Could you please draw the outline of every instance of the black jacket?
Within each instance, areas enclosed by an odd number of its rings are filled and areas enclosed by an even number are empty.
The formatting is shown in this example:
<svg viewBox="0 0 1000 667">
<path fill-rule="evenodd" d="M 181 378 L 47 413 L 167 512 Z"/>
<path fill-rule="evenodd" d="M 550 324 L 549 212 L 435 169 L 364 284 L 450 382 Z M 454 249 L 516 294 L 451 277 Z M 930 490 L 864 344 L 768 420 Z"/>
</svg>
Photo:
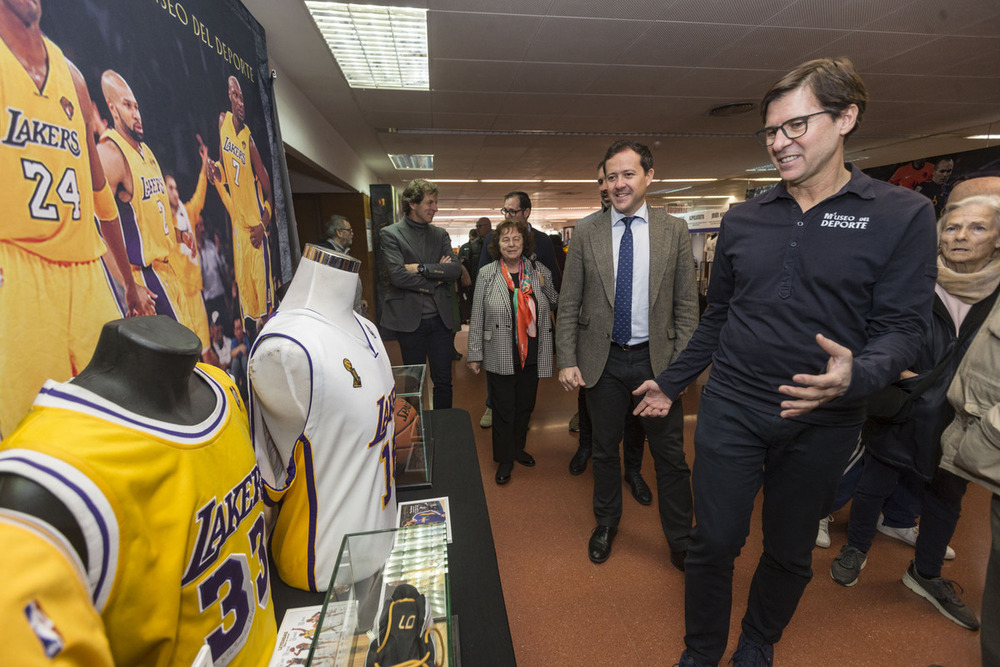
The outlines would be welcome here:
<svg viewBox="0 0 1000 667">
<path fill-rule="evenodd" d="M 954 411 L 946 397 L 950 383 L 975 334 L 992 308 L 1000 290 L 1000 285 L 992 294 L 973 306 L 963 321 L 960 334 L 965 337 L 963 346 L 927 390 L 914 400 L 911 419 L 901 424 L 884 424 L 871 421 L 866 422 L 863 435 L 868 451 L 884 463 L 909 471 L 928 481 L 933 477 L 941 456 L 940 435 L 954 417 Z M 931 326 L 925 336 L 923 345 L 911 369 L 919 373 L 916 377 L 898 381 L 896 385 L 906 390 L 912 390 L 955 350 L 961 336 L 956 335 L 954 323 L 943 302 L 935 294 Z"/>
</svg>

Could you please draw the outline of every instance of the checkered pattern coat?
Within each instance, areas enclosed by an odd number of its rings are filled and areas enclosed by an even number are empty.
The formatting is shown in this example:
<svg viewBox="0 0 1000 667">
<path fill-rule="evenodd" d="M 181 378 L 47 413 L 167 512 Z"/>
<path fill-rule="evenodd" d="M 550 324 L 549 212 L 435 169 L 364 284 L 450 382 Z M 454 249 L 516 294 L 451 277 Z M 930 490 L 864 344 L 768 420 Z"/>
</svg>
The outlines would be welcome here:
<svg viewBox="0 0 1000 667">
<path fill-rule="evenodd" d="M 480 269 L 475 289 L 468 340 L 467 362 L 481 362 L 486 371 L 502 375 L 512 375 L 514 371 L 513 347 L 514 323 L 509 289 L 501 272 L 501 260 L 497 260 Z M 529 261 L 532 289 L 537 305 L 538 377 L 550 377 L 553 373 L 553 356 L 554 352 L 552 311 L 558 301 L 550 270 L 539 262 Z M 540 276 L 544 277 L 544 288 L 541 284 Z"/>
</svg>

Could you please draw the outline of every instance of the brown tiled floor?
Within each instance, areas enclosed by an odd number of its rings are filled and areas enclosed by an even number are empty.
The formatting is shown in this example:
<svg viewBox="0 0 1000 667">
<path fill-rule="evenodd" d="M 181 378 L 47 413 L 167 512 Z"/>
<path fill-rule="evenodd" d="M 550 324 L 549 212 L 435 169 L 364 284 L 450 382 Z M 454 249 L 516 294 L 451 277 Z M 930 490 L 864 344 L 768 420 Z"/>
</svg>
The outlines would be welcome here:
<svg viewBox="0 0 1000 667">
<path fill-rule="evenodd" d="M 515 652 L 521 667 L 573 664 L 588 665 L 673 665 L 683 648 L 683 576 L 670 565 L 655 505 L 639 506 L 624 487 L 624 512 L 610 561 L 594 566 L 585 555 L 594 520 L 591 507 L 592 479 L 590 472 L 575 478 L 567 472 L 567 463 L 577 447 L 577 435 L 568 433 L 567 422 L 576 409 L 576 396 L 563 391 L 554 378 L 542 380 L 526 448 L 538 462 L 533 469 L 515 466 L 511 482 L 502 488 L 495 484 L 489 431 L 478 427 L 485 397 L 485 376 L 471 373 L 463 360 L 454 364 L 455 407 L 467 409 L 472 417 Z M 878 534 L 858 584 L 848 590 L 829 579 L 829 565 L 846 539 L 847 507 L 836 514 L 831 528 L 832 548 L 814 550 L 814 577 L 775 653 L 777 666 L 925 666 L 963 667 L 979 664 L 978 635 L 951 623 L 926 602 L 904 587 L 900 580 L 912 555 L 912 548 Z M 971 484 L 964 503 L 964 514 L 952 543 L 958 557 L 945 564 L 944 575 L 965 586 L 964 599 L 978 614 L 989 547 L 988 492 Z M 746 547 L 736 563 L 733 613 L 727 661 L 736 643 L 750 579 L 761 552 L 759 514 L 755 513 Z M 697 401 L 687 398 L 686 448 L 689 462 L 693 461 L 692 439 Z M 646 480 L 652 482 L 652 462 L 647 452 L 643 465 Z M 465 352 L 465 332 L 457 335 L 456 348 Z"/>
</svg>

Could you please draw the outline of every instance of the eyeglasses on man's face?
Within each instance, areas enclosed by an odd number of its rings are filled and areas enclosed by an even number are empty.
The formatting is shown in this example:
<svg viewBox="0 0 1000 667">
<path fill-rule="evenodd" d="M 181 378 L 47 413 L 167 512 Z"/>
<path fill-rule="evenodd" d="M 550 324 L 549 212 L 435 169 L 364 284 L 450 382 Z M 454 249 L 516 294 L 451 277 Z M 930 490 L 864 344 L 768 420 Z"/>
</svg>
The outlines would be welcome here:
<svg viewBox="0 0 1000 667">
<path fill-rule="evenodd" d="M 502 214 L 507 217 L 512 217 L 517 214 L 523 211 L 525 209 L 516 209 L 502 208 L 498 210 Z"/>
<path fill-rule="evenodd" d="M 826 114 L 834 114 L 835 112 L 824 110 L 803 116 L 792 118 L 777 126 L 769 126 L 755 132 L 755 136 L 762 146 L 768 147 L 774 144 L 779 130 L 789 139 L 795 139 L 801 137 L 807 132 L 809 124 L 809 119 L 815 116 Z"/>
</svg>

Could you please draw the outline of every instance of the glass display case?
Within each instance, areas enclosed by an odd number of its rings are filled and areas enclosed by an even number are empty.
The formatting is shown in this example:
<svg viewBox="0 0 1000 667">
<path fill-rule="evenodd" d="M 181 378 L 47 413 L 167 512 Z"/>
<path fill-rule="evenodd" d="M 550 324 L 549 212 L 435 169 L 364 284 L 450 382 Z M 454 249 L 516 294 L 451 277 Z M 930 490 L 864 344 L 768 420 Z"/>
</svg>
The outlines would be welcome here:
<svg viewBox="0 0 1000 667">
<path fill-rule="evenodd" d="M 393 366 L 396 394 L 394 414 L 395 433 L 394 444 L 395 479 L 397 488 L 418 488 L 431 486 L 433 455 L 433 438 L 424 418 L 424 406 L 429 404 L 429 384 L 426 380 L 426 365 Z"/>
<path fill-rule="evenodd" d="M 401 636 L 410 647 L 412 637 L 420 637 L 419 651 L 432 652 L 425 664 L 456 666 L 452 646 L 457 645 L 451 621 L 446 528 L 442 523 L 345 536 L 331 582 L 324 601 L 306 664 L 315 667 L 360 667 L 374 664 L 376 658 L 383 667 L 399 664 L 380 651 L 392 643 L 385 636 Z M 370 573 L 373 560 L 382 564 L 375 574 L 361 578 L 357 575 Z M 391 610 L 397 603 L 406 613 Z"/>
</svg>

